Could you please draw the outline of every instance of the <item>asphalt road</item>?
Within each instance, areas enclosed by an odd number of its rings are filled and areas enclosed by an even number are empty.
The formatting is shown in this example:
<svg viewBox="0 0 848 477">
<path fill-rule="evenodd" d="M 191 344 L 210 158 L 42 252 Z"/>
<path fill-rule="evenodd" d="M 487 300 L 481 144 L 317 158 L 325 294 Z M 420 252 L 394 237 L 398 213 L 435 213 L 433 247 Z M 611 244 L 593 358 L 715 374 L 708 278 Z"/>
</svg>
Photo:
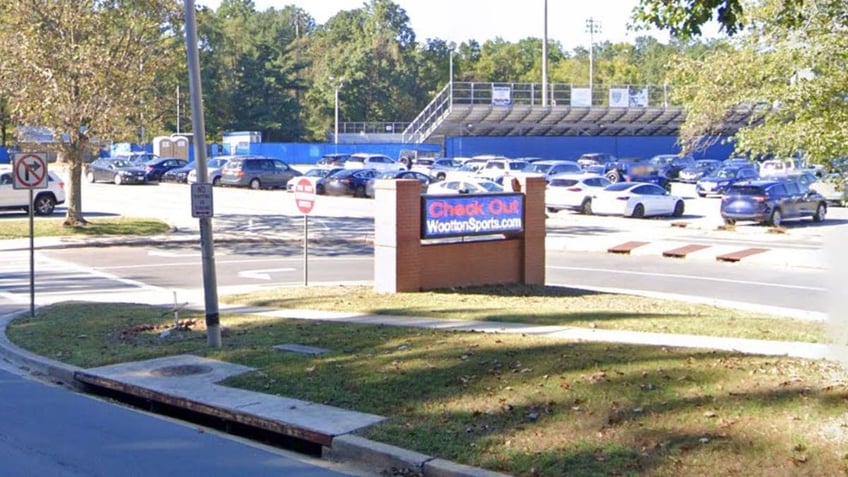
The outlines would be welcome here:
<svg viewBox="0 0 848 477">
<path fill-rule="evenodd" d="M 83 477 L 90 476 L 185 476 L 190 475 L 251 477 L 290 475 L 309 477 L 333 477 L 347 475 L 317 465 L 317 461 L 307 461 L 303 457 L 224 436 L 210 430 L 147 414 L 36 381 L 0 369 L 0 396 L 4 397 L 0 410 L 0 459 L 3 476 L 20 476 Z"/>
<path fill-rule="evenodd" d="M 813 316 L 826 312 L 828 294 L 825 285 L 825 271 L 816 269 L 790 269 L 699 261 L 674 260 L 651 257 L 623 256 L 599 253 L 549 252 L 547 252 L 547 284 L 650 294 L 673 295 L 682 299 L 719 304 L 734 303 L 738 306 L 794 316 Z M 84 248 L 38 251 L 36 266 L 37 302 L 42 303 L 73 299 L 87 294 L 119 301 L 134 293 L 146 293 L 158 297 L 161 303 L 177 301 L 182 302 L 201 296 L 202 282 L 200 252 L 196 246 L 163 246 Z M 225 245 L 216 249 L 216 264 L 219 295 L 261 287 L 304 285 L 303 269 L 304 261 L 302 245 L 293 244 L 241 244 Z M 310 283 L 371 283 L 373 279 L 373 256 L 370 247 L 364 245 L 345 251 L 332 247 L 311 249 L 307 261 Z M 0 267 L 4 279 L 0 280 L 0 298 L 7 302 L 29 303 L 27 263 L 18 252 L 1 252 L 0 258 L 9 257 Z M 21 259 L 16 262 L 10 258 L 14 253 Z"/>
</svg>

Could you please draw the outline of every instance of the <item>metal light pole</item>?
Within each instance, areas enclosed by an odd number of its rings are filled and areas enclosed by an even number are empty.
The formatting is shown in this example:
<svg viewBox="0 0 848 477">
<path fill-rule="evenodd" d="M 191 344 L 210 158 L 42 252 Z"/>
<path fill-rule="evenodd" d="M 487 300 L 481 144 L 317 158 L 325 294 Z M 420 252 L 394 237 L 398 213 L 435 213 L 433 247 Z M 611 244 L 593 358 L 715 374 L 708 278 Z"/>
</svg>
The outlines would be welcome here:
<svg viewBox="0 0 848 477">
<path fill-rule="evenodd" d="M 547 0 L 544 0 L 543 36 L 542 47 L 542 106 L 545 107 L 548 105 L 547 91 L 548 87 L 547 78 L 548 44 L 548 35 L 547 31 L 548 19 L 548 4 Z"/>
<path fill-rule="evenodd" d="M 330 77 L 330 81 L 333 82 L 334 90 L 334 144 L 337 145 L 338 143 L 339 131 L 339 92 L 341 88 L 344 81 L 344 77 L 338 78 L 338 82 L 332 77 Z"/>
<path fill-rule="evenodd" d="M 454 104 L 453 103 L 453 91 L 454 69 L 454 58 L 456 46 L 452 41 L 448 46 L 450 48 L 449 57 L 449 97 L 450 105 Z"/>
<path fill-rule="evenodd" d="M 601 23 L 591 17 L 586 20 L 586 31 L 590 34 L 589 57 L 589 80 L 590 102 L 590 108 L 593 103 L 593 61 L 594 39 L 594 33 L 601 33 Z"/>
<path fill-rule="evenodd" d="M 203 109 L 197 33 L 194 0 L 185 0 L 186 20 L 186 40 L 191 106 L 191 116 L 195 158 L 198 184 L 208 184 L 208 175 L 206 159 L 205 127 Z M 211 217 L 199 217 L 202 260 L 206 321 L 208 346 L 214 348 L 222 348 L 221 335 L 213 241 Z"/>
</svg>

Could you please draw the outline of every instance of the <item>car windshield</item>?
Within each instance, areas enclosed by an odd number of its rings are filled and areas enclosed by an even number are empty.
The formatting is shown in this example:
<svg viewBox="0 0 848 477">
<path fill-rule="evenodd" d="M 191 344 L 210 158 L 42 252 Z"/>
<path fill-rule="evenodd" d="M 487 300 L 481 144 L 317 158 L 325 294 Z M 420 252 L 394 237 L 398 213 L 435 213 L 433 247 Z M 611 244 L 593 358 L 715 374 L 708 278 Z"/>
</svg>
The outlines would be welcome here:
<svg viewBox="0 0 848 477">
<path fill-rule="evenodd" d="M 728 195 L 737 195 L 756 196 L 760 196 L 765 195 L 765 191 L 760 187 L 754 186 L 740 185 L 731 187 L 728 191 Z"/>
<path fill-rule="evenodd" d="M 733 178 L 736 176 L 737 170 L 735 169 L 721 169 L 716 173 L 716 177 L 721 178 Z"/>
<path fill-rule="evenodd" d="M 479 183 L 480 186 L 490 192 L 495 192 L 504 190 L 499 186 L 499 185 L 493 182 L 484 181 Z"/>
<path fill-rule="evenodd" d="M 527 172 L 532 172 L 545 173 L 552 168 L 552 164 L 546 164 L 532 163 L 523 169 Z"/>
<path fill-rule="evenodd" d="M 578 183 L 576 179 L 554 179 L 552 180 L 551 180 L 549 185 L 552 186 L 565 187 L 569 187 L 574 185 Z"/>
<path fill-rule="evenodd" d="M 634 183 L 622 182 L 618 182 L 620 183 L 615 183 L 610 185 L 605 188 L 605 190 L 610 191 L 621 191 L 626 190 L 632 187 Z"/>
</svg>

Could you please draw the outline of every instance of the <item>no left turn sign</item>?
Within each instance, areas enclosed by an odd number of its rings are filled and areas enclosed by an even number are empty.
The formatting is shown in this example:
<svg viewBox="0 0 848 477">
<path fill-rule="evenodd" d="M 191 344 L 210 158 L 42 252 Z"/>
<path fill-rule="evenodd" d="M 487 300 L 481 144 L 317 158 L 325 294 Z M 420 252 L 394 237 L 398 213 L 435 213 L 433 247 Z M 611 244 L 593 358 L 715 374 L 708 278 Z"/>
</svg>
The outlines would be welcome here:
<svg viewBox="0 0 848 477">
<path fill-rule="evenodd" d="M 14 189 L 44 189 L 48 187 L 48 174 L 46 153 L 15 153 L 13 159 L 13 185 Z"/>
</svg>

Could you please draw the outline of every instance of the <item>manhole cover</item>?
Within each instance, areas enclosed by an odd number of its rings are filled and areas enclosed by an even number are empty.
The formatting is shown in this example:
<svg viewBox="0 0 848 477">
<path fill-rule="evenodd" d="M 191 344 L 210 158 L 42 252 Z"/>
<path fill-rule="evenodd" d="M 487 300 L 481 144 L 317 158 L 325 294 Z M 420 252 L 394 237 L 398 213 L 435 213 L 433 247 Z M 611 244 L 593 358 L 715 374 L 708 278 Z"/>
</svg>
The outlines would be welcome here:
<svg viewBox="0 0 848 477">
<path fill-rule="evenodd" d="M 151 371 L 151 375 L 166 377 L 176 377 L 209 373 L 213 370 L 210 366 L 198 365 L 178 365 L 176 366 L 172 366 L 160 368 Z"/>
</svg>

